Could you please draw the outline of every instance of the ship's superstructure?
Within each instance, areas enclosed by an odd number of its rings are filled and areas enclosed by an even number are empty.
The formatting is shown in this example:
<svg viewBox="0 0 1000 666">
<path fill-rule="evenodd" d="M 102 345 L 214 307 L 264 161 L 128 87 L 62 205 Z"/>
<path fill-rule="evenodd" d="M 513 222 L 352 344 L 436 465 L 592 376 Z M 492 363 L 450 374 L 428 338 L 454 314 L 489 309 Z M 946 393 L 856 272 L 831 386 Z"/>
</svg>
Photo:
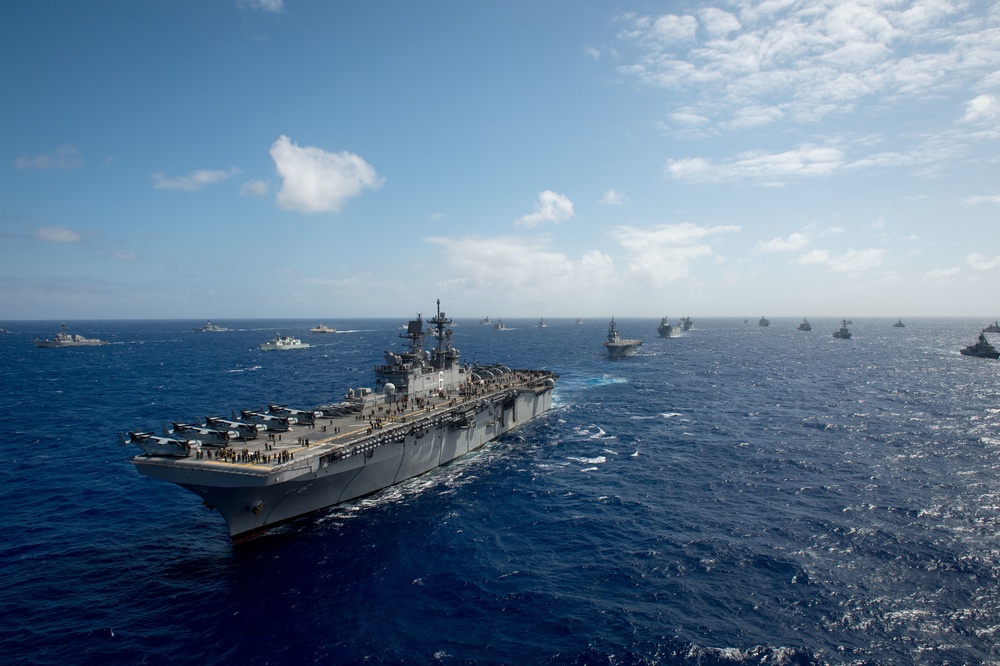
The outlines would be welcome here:
<svg viewBox="0 0 1000 666">
<path fill-rule="evenodd" d="M 424 321 L 420 315 L 407 326 L 403 353 L 385 352 L 385 363 L 375 367 L 376 388 L 349 389 L 342 401 L 305 411 L 272 405 L 265 411 L 244 410 L 222 425 L 229 443 L 208 445 L 190 430 L 181 437 L 152 438 L 146 433 L 130 433 L 127 441 L 144 450 L 132 460 L 141 473 L 180 485 L 203 497 L 205 505 L 218 510 L 227 522 L 233 541 L 249 538 L 290 519 L 371 493 L 424 473 L 476 449 L 550 409 L 557 374 L 543 370 L 512 370 L 499 364 L 489 367 L 461 365 L 459 351 L 452 346 L 451 322 L 440 309 L 428 322 L 437 344 L 434 349 L 424 350 Z M 258 437 L 233 437 L 235 422 L 253 420 L 261 431 Z"/>
</svg>

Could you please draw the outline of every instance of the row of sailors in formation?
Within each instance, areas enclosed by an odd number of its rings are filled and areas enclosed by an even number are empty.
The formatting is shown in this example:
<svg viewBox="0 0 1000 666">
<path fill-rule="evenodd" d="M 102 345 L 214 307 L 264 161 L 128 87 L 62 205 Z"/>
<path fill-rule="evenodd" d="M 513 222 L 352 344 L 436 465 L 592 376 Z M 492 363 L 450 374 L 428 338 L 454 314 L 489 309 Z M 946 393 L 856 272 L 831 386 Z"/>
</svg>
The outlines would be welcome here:
<svg viewBox="0 0 1000 666">
<path fill-rule="evenodd" d="M 294 459 L 294 452 L 282 450 L 274 454 L 265 453 L 260 451 L 251 451 L 245 448 L 239 451 L 229 448 L 220 449 L 216 451 L 198 448 L 196 452 L 196 459 L 211 459 L 233 463 L 267 464 L 274 463 L 283 463 Z"/>
</svg>

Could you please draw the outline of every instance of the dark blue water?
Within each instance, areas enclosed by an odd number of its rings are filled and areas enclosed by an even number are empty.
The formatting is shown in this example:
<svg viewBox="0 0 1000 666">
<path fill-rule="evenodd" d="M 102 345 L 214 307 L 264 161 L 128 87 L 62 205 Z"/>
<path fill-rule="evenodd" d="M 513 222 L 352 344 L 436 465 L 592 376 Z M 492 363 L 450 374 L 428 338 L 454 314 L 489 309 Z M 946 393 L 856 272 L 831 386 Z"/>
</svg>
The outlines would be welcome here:
<svg viewBox="0 0 1000 666">
<path fill-rule="evenodd" d="M 507 322 L 514 330 L 499 333 L 467 319 L 454 330 L 463 359 L 551 369 L 561 374 L 553 411 L 479 453 L 384 493 L 300 520 L 239 548 L 231 546 L 222 519 L 181 488 L 140 476 L 116 442 L 117 430 L 158 428 L 163 421 L 187 420 L 277 401 L 306 407 L 340 398 L 346 387 L 372 386 L 371 367 L 398 345 L 399 321 L 336 321 L 337 335 L 310 336 L 313 321 L 219 322 L 237 329 L 229 333 L 193 333 L 199 322 L 75 322 L 69 331 L 113 340 L 109 347 L 35 350 L 29 339 L 53 335 L 57 323 L 4 324 L 13 332 L 0 336 L 0 443 L 0 508 L 5 526 L 0 553 L 0 656 L 13 664 L 275 664 L 294 663 L 567 664 L 976 663 L 1000 659 L 1000 477 L 1000 363 L 960 356 L 957 349 L 973 342 L 984 321 L 924 319 L 891 329 L 892 320 L 855 319 L 854 340 L 833 340 L 836 321 L 814 319 L 811 333 L 796 332 L 797 320 L 773 319 L 769 330 L 739 320 L 705 319 L 679 339 L 656 339 L 654 320 L 620 320 L 623 336 L 645 338 L 639 357 L 608 361 L 601 346 L 607 322 Z M 255 349 L 278 329 L 314 343 L 309 350 L 268 354 Z"/>
</svg>

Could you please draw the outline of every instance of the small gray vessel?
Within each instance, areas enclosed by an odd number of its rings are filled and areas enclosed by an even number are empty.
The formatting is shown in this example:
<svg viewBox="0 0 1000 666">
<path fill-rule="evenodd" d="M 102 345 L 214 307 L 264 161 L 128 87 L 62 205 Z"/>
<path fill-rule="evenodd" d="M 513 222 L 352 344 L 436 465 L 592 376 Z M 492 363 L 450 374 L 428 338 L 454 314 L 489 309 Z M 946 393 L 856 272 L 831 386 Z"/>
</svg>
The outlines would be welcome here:
<svg viewBox="0 0 1000 666">
<path fill-rule="evenodd" d="M 70 334 L 66 333 L 66 324 L 62 323 L 59 332 L 53 338 L 41 340 L 37 339 L 32 341 L 35 347 L 42 348 L 67 347 L 94 346 L 109 345 L 108 341 L 93 338 L 89 338 L 76 334 Z"/>
</svg>

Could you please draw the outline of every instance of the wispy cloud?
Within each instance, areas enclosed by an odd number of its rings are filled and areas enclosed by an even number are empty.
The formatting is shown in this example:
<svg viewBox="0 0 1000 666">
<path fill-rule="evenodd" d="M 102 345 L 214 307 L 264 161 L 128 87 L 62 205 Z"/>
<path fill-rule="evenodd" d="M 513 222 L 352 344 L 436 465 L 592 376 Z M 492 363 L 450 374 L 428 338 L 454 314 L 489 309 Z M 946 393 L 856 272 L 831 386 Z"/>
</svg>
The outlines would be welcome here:
<svg viewBox="0 0 1000 666">
<path fill-rule="evenodd" d="M 15 159 L 15 166 L 19 169 L 69 169 L 81 166 L 82 160 L 77 147 L 69 145 L 64 145 L 57 148 L 54 154 L 42 154 L 32 157 L 22 156 Z"/>
<path fill-rule="evenodd" d="M 924 273 L 924 278 L 933 281 L 941 281 L 946 280 L 959 274 L 961 271 L 961 267 L 950 267 L 948 268 L 934 269 Z"/>
<path fill-rule="evenodd" d="M 515 224 L 520 227 L 531 228 L 539 226 L 546 222 L 559 223 L 567 220 L 573 217 L 575 213 L 572 201 L 568 197 L 550 190 L 546 190 L 538 194 L 538 200 L 534 206 L 534 212 L 525 215 L 515 220 Z"/>
<path fill-rule="evenodd" d="M 167 177 L 161 172 L 153 174 L 154 189 L 176 189 L 186 191 L 195 191 L 210 185 L 224 181 L 240 171 L 234 167 L 229 170 L 212 170 L 202 169 L 194 171 L 184 176 L 174 177 Z"/>
<path fill-rule="evenodd" d="M 270 185 L 268 181 L 260 180 L 255 180 L 249 181 L 243 185 L 240 192 L 241 196 L 250 196 L 259 197 L 264 196 L 268 193 Z"/>
<path fill-rule="evenodd" d="M 284 11 L 285 7 L 284 0 L 238 0 L 239 6 L 250 9 L 271 13 L 280 13 Z"/>
<path fill-rule="evenodd" d="M 770 153 L 763 151 L 744 152 L 734 159 L 718 164 L 707 158 L 700 157 L 668 160 L 664 167 L 664 173 L 674 179 L 690 182 L 718 182 L 742 179 L 751 179 L 776 184 L 791 177 L 808 177 L 832 174 L 845 166 L 843 153 L 839 148 L 805 145 L 796 149 L 779 153 Z"/>
<path fill-rule="evenodd" d="M 826 250 L 813 250 L 795 259 L 791 263 L 804 266 L 813 265 L 824 265 L 830 270 L 837 272 L 850 273 L 856 273 L 866 271 L 880 266 L 886 253 L 885 249 L 877 248 L 871 248 L 862 250 L 851 249 L 840 255 L 833 254 Z"/>
<path fill-rule="evenodd" d="M 984 196 L 976 196 L 970 197 L 964 200 L 965 204 L 973 205 L 983 203 L 1000 203 L 1000 195 L 986 195 Z"/>
<path fill-rule="evenodd" d="M 620 205 L 627 202 L 627 197 L 613 189 L 608 189 L 601 198 L 600 203 L 610 205 Z"/>
<path fill-rule="evenodd" d="M 967 256 L 966 259 L 967 264 L 972 268 L 976 270 L 991 270 L 1000 266 L 1000 255 L 994 258 L 990 258 L 978 253 L 974 253 Z"/>
<path fill-rule="evenodd" d="M 35 233 L 36 237 L 44 241 L 63 243 L 70 243 L 79 242 L 83 239 L 79 233 L 69 228 L 61 226 L 44 226 L 36 229 Z"/>
<path fill-rule="evenodd" d="M 282 209 L 308 213 L 339 212 L 348 200 L 361 194 L 366 190 L 378 190 L 384 183 L 384 178 L 380 177 L 369 163 L 359 156 L 348 152 L 329 152 L 317 147 L 300 147 L 283 134 L 271 147 L 270 152 L 278 174 L 282 179 L 282 185 L 277 194 L 277 203 Z"/>
</svg>

